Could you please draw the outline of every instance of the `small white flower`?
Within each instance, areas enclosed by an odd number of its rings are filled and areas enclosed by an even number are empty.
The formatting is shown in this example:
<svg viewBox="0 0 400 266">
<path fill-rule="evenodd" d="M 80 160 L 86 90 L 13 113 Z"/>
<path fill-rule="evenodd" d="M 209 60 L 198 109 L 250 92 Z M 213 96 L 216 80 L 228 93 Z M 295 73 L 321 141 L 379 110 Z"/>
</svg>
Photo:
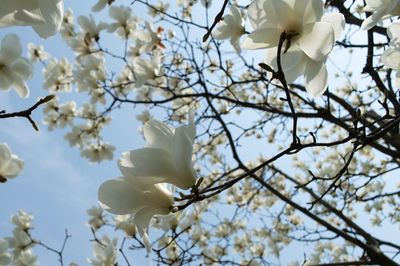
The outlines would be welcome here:
<svg viewBox="0 0 400 266">
<path fill-rule="evenodd" d="M 95 231 L 102 227 L 102 226 L 106 224 L 106 220 L 104 218 L 103 208 L 94 206 L 87 210 L 87 214 L 89 215 L 88 225 Z"/>
<path fill-rule="evenodd" d="M 87 38 L 94 38 L 96 42 L 97 41 L 99 40 L 99 36 L 100 32 L 108 27 L 107 23 L 101 22 L 97 24 L 92 15 L 89 15 L 89 17 L 85 16 L 79 16 L 77 20 L 82 30 L 85 34 L 86 39 Z"/>
<path fill-rule="evenodd" d="M 152 117 L 149 111 L 148 110 L 144 110 L 141 114 L 136 116 L 136 119 L 144 124 L 152 119 Z"/>
<path fill-rule="evenodd" d="M 239 9 L 235 6 L 231 6 L 230 11 L 231 14 L 228 14 L 223 17 L 223 20 L 218 23 L 216 27 L 212 33 L 215 39 L 220 40 L 229 39 L 236 52 L 240 53 L 241 50 L 239 42 L 241 36 L 245 33 L 244 22 L 242 15 Z"/>
<path fill-rule="evenodd" d="M 135 58 L 133 64 L 134 71 L 136 80 L 135 81 L 135 87 L 139 88 L 143 86 L 146 82 L 148 82 L 152 85 L 159 76 L 160 76 L 161 66 L 161 55 L 157 55 L 151 58 L 151 60 L 147 60 L 140 58 Z"/>
<path fill-rule="evenodd" d="M 20 97 L 27 98 L 29 95 L 29 90 L 27 85 L 25 82 L 26 80 L 31 78 L 33 71 L 33 67 L 31 62 L 25 58 L 21 57 L 22 51 L 20 40 L 18 36 L 14 34 L 7 34 L 3 39 L 1 43 L 0 52 L 0 90 L 4 91 L 8 91 L 12 86 Z"/>
<path fill-rule="evenodd" d="M 44 50 L 44 49 L 43 45 L 36 45 L 30 42 L 27 46 L 28 48 L 28 58 L 34 63 L 38 62 L 39 61 L 44 61 L 49 59 L 50 58 L 50 54 Z"/>
<path fill-rule="evenodd" d="M 55 34 L 59 31 L 62 22 L 64 5 L 62 0 L 39 0 L 35 1 L 15 0 L 1 0 L 0 19 L 0 27 L 17 26 L 25 26 L 30 25 L 40 37 L 47 38 Z"/>
<path fill-rule="evenodd" d="M 0 143 L 0 182 L 6 182 L 7 179 L 13 178 L 20 174 L 24 165 L 24 164 L 23 160 L 19 159 L 17 155 L 13 154 L 12 153 L 7 143 Z"/>
</svg>

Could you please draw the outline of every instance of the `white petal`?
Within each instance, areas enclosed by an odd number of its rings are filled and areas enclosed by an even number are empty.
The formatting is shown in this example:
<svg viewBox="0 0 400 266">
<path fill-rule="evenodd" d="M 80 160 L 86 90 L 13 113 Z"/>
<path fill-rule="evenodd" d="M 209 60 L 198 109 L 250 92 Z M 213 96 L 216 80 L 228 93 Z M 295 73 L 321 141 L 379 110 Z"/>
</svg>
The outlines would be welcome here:
<svg viewBox="0 0 400 266">
<path fill-rule="evenodd" d="M 329 23 L 333 26 L 334 32 L 334 40 L 336 41 L 340 39 L 341 35 L 344 30 L 345 26 L 345 19 L 343 15 L 344 14 L 338 13 L 329 13 L 331 14 L 327 14 L 322 17 L 321 21 Z"/>
<path fill-rule="evenodd" d="M 6 76 L 4 73 L 0 72 L 0 90 L 4 91 L 8 91 L 11 85 L 11 82 L 7 74 Z"/>
<path fill-rule="evenodd" d="M 114 180 L 109 180 L 101 184 L 98 193 L 98 198 L 100 202 L 105 208 L 108 211 L 114 214 L 130 214 L 136 212 L 145 206 L 147 198 L 145 194 L 139 189 L 134 186 L 129 180 L 121 179 L 112 179 Z"/>
<path fill-rule="evenodd" d="M 221 21 L 223 22 L 219 22 L 216 27 L 213 31 L 212 34 L 215 39 L 220 40 L 228 39 L 231 35 L 229 27 L 225 21 Z"/>
<path fill-rule="evenodd" d="M 294 4 L 294 9 L 297 15 L 302 18 L 301 24 L 303 25 L 314 22 L 319 21 L 320 21 L 321 17 L 323 13 L 324 3 L 320 0 L 296 0 Z"/>
<path fill-rule="evenodd" d="M 19 58 L 13 62 L 10 68 L 13 71 L 23 79 L 26 80 L 32 77 L 33 71 L 33 66 L 31 62 L 25 58 Z"/>
<path fill-rule="evenodd" d="M 172 183 L 182 189 L 188 189 L 195 185 L 196 179 L 196 173 L 192 165 L 193 143 L 194 140 L 192 132 L 192 127 L 188 126 L 183 126 L 176 129 L 173 143 L 174 148 L 173 153 L 175 165 L 179 172 L 179 176 L 175 176 L 176 182 Z"/>
<path fill-rule="evenodd" d="M 381 56 L 381 62 L 390 68 L 395 69 L 399 69 L 400 67 L 400 49 L 397 49 L 389 47 L 389 48 L 385 50 L 385 51 Z"/>
<path fill-rule="evenodd" d="M 390 39 L 391 43 L 396 44 L 400 43 L 400 22 L 395 22 L 388 27 L 387 32 Z"/>
<path fill-rule="evenodd" d="M 144 124 L 143 129 L 144 136 L 149 147 L 159 148 L 164 149 L 168 151 L 172 149 L 171 145 L 173 137 L 174 132 L 173 129 L 157 120 L 150 120 Z"/>
<path fill-rule="evenodd" d="M 39 6 L 43 17 L 45 21 L 45 24 L 32 25 L 33 29 L 36 31 L 39 36 L 43 38 L 47 38 L 57 33 L 61 26 L 64 11 L 64 7 L 63 0 L 39 0 Z"/>
<path fill-rule="evenodd" d="M 328 75 L 326 67 L 324 61 L 318 62 L 312 61 L 314 60 L 308 60 L 304 75 L 305 79 L 305 86 L 307 91 L 310 96 L 315 97 L 320 97 L 325 91 L 327 87 Z"/>
<path fill-rule="evenodd" d="M 19 37 L 15 34 L 11 33 L 6 35 L 3 39 L 1 43 L 0 56 L 0 62 L 8 64 L 9 63 L 20 57 L 22 52 L 22 48 Z"/>
<path fill-rule="evenodd" d="M 21 98 L 25 98 L 29 97 L 29 89 L 27 85 L 23 79 L 18 78 L 18 80 L 13 82 L 12 86 L 17 93 Z"/>
<path fill-rule="evenodd" d="M 301 20 L 303 14 L 301 14 L 301 17 L 295 15 L 296 10 L 293 10 L 294 2 L 296 1 L 292 0 L 288 0 L 282 1 L 271 0 L 271 5 L 266 8 L 272 9 L 274 10 L 277 18 L 278 22 L 276 25 L 276 27 L 279 23 L 281 26 L 286 26 L 293 23 L 294 21 L 297 25 L 298 20 Z"/>
<path fill-rule="evenodd" d="M 0 175 L 1 175 L 7 178 L 13 178 L 19 175 L 23 168 L 24 164 L 23 160 L 19 159 L 17 156 L 13 155 L 11 160 L 5 165 L 2 167 Z"/>
<path fill-rule="evenodd" d="M 144 208 L 139 211 L 135 214 L 134 219 L 136 225 L 139 233 L 142 237 L 148 230 L 149 224 L 152 217 L 155 215 L 159 214 L 164 215 L 169 213 L 169 209 L 158 208 L 154 208 L 148 207 L 150 208 Z"/>
<path fill-rule="evenodd" d="M 375 12 L 370 16 L 366 18 L 363 22 L 361 26 L 361 30 L 368 30 L 375 26 L 375 25 L 379 23 L 379 22 L 385 14 L 386 13 L 386 9 L 379 9 L 379 10 Z"/>
<path fill-rule="evenodd" d="M 395 87 L 399 88 L 400 86 L 400 71 L 397 71 L 396 73 L 394 85 L 395 85 Z"/>
<path fill-rule="evenodd" d="M 249 7 L 247 14 L 251 24 L 254 29 L 276 26 L 278 23 L 278 18 L 273 8 L 271 8 L 272 4 L 271 2 L 276 0 L 253 0 Z"/>
<path fill-rule="evenodd" d="M 257 29 L 249 34 L 246 38 L 242 44 L 242 48 L 247 49 L 256 49 L 274 47 L 278 45 L 280 36 L 280 33 L 277 28 L 259 28 L 261 29 Z"/>
<path fill-rule="evenodd" d="M 11 160 L 11 151 L 7 143 L 0 143 L 0 169 L 3 167 L 1 166 L 7 163 Z"/>
<path fill-rule="evenodd" d="M 151 253 L 152 249 L 151 247 L 151 243 L 149 238 L 146 232 L 145 232 L 142 237 L 143 237 L 143 241 L 147 254 Z"/>
<path fill-rule="evenodd" d="M 15 22 L 16 25 L 30 25 L 41 24 L 45 23 L 45 21 L 41 14 L 24 9 L 22 9 L 15 13 L 15 19 L 19 22 Z"/>
<path fill-rule="evenodd" d="M 134 150 L 130 152 L 130 159 L 132 163 L 133 167 L 129 169 L 130 176 L 153 177 L 158 177 L 166 179 L 174 178 L 177 174 L 172 156 L 172 154 L 167 151 L 163 149 L 146 147 L 148 148 L 145 148 Z"/>
<path fill-rule="evenodd" d="M 298 46 L 294 45 L 292 45 L 287 52 L 282 54 L 281 57 L 281 65 L 284 71 L 285 71 L 294 67 L 299 63 L 304 54 L 304 53 Z M 270 66 L 274 69 L 276 70 L 278 69 L 277 60 L 277 53 L 278 49 L 279 48 L 275 47 L 267 50 L 265 59 L 265 63 Z"/>
<path fill-rule="evenodd" d="M 312 59 L 316 61 L 320 61 L 327 55 L 328 55 L 332 48 L 334 43 L 334 31 L 332 26 L 330 23 L 322 22 L 318 22 L 313 24 L 308 24 L 303 27 L 303 31 L 300 38 L 298 42 L 302 50 Z"/>
</svg>

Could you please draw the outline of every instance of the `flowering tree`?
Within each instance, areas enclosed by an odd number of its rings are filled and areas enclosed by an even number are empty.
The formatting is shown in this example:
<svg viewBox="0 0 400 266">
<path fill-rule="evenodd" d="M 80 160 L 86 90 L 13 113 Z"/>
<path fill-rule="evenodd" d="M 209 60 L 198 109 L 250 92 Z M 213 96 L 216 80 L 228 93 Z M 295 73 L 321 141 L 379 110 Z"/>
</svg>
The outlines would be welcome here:
<svg viewBox="0 0 400 266">
<path fill-rule="evenodd" d="M 37 1 L 39 6 L 28 6 L 22 1 L 8 1 L 0 12 L 0 26 L 29 25 L 44 39 L 57 32 L 76 57 L 50 56 L 42 46 L 29 44 L 29 59 L 21 57 L 22 46 L 16 34 L 3 35 L 0 51 L 0 90 L 13 89 L 22 97 L 29 97 L 27 81 L 32 75 L 32 64 L 42 62 L 44 97 L 29 109 L 10 113 L 2 110 L 0 118 L 26 117 L 35 129 L 39 128 L 30 115 L 43 105 L 43 120 L 48 129 L 67 128 L 65 139 L 93 164 L 113 159 L 115 147 L 103 135 L 103 129 L 110 125 L 116 109 L 144 106 L 147 110 L 136 116 L 143 123 L 137 134 L 145 139 L 145 146 L 116 155 L 121 176 L 106 181 L 98 189 L 99 205 L 89 209 L 89 225 L 93 234 L 94 254 L 88 261 L 91 265 L 129 265 L 133 264 L 132 251 L 141 249 L 160 265 L 281 265 L 399 265 L 400 244 L 398 237 L 376 233 L 380 227 L 387 227 L 398 233 L 400 218 L 400 191 L 398 173 L 400 159 L 399 126 L 400 119 L 399 82 L 400 52 L 400 23 L 394 20 L 400 13 L 400 1 L 381 0 L 351 1 L 294 0 L 210 1 L 180 0 L 175 3 L 138 0 L 132 2 L 99 0 L 88 15 L 74 18 L 72 10 L 63 11 L 62 1 Z M 66 263 L 63 253 L 70 235 L 66 231 L 61 250 L 51 247 L 37 239 L 32 230 L 32 215 L 22 210 L 10 220 L 15 226 L 11 236 L 0 240 L 0 265 L 38 265 L 32 247 L 41 246 L 58 255 L 61 266 Z M 23 161 L 11 152 L 8 144 L 0 144 L 0 182 L 9 182 L 22 170 Z M 291 246 L 297 246 L 300 256 L 291 259 L 283 258 Z M 99 237 L 108 225 L 125 233 L 124 237 L 112 232 Z M 148 14 L 139 15 L 138 9 L 148 10 Z"/>
</svg>

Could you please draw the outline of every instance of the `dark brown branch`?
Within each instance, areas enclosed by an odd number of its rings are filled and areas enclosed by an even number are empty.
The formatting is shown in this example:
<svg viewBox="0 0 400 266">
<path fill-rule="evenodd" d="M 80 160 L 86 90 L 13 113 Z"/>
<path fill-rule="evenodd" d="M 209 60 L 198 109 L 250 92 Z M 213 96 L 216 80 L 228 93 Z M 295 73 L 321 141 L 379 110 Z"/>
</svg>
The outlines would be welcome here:
<svg viewBox="0 0 400 266">
<path fill-rule="evenodd" d="M 29 108 L 25 110 L 17 112 L 9 113 L 4 112 L 6 111 L 2 111 L 0 114 L 0 119 L 10 118 L 17 117 L 22 117 L 27 119 L 31 124 L 33 128 L 37 131 L 39 131 L 39 129 L 34 121 L 31 117 L 32 112 L 36 109 L 41 105 L 51 100 L 56 96 L 54 95 L 49 95 L 43 98 L 42 98 L 32 106 Z"/>
</svg>

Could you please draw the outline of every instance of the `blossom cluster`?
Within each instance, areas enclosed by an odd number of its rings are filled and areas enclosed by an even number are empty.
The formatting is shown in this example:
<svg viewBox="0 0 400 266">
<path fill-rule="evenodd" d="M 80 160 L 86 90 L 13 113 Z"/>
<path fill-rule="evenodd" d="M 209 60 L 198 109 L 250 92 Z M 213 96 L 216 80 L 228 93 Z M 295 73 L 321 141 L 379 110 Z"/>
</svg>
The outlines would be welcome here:
<svg viewBox="0 0 400 266">
<path fill-rule="evenodd" d="M 18 214 L 12 216 L 10 221 L 15 226 L 12 232 L 12 236 L 4 239 L 0 239 L 0 265 L 12 265 L 21 266 L 23 265 L 38 266 L 37 257 L 33 253 L 32 249 L 35 244 L 34 240 L 31 237 L 29 231 L 33 228 L 32 225 L 33 216 L 30 214 L 22 210 L 19 210 Z"/>
</svg>

